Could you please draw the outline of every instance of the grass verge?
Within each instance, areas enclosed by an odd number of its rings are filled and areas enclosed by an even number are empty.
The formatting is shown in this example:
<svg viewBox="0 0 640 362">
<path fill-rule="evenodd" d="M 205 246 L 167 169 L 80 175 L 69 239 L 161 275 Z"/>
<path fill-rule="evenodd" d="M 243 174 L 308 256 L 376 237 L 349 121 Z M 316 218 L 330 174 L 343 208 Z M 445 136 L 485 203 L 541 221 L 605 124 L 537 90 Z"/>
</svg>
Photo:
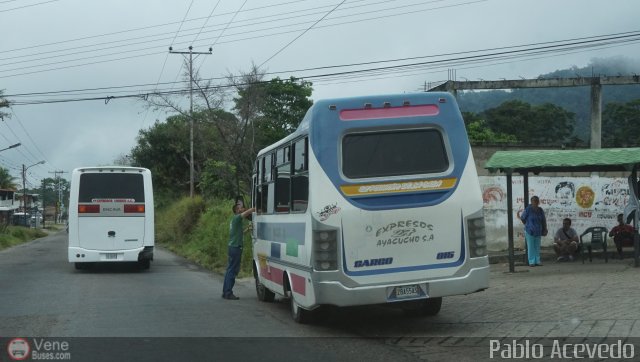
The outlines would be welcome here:
<svg viewBox="0 0 640 362">
<path fill-rule="evenodd" d="M 0 226 L 0 250 L 2 250 L 19 244 L 42 237 L 48 235 L 40 229 L 33 229 L 20 226 Z"/>
<path fill-rule="evenodd" d="M 190 198 L 186 197 L 156 212 L 156 241 L 162 246 L 183 257 L 207 269 L 221 273 L 226 270 L 228 254 L 227 248 L 229 237 L 229 225 L 232 215 L 233 200 L 216 200 L 206 203 L 199 197 Z M 244 247 L 239 277 L 252 276 L 252 264 L 251 235 L 247 232 L 244 237 Z"/>
</svg>

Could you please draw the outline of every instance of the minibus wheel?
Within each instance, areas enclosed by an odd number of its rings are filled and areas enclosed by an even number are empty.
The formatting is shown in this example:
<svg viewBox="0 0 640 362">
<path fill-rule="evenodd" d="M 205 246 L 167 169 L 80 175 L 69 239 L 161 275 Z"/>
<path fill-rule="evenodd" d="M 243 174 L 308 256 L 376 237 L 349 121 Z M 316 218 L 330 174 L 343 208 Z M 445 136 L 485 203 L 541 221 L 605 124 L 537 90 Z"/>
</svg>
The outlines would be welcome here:
<svg viewBox="0 0 640 362">
<path fill-rule="evenodd" d="M 433 316 L 438 314 L 441 308 L 442 302 L 442 297 L 435 298 L 429 298 L 422 301 L 418 304 L 414 302 L 408 302 L 407 306 L 403 308 L 405 315 L 414 317 L 417 316 Z"/>
<path fill-rule="evenodd" d="M 141 270 L 146 270 L 150 269 L 150 261 L 149 259 L 146 259 L 138 261 L 138 265 Z"/>
<path fill-rule="evenodd" d="M 293 297 L 293 293 L 291 293 L 290 302 L 291 311 L 292 317 L 297 323 L 303 324 L 307 324 L 313 322 L 313 312 L 300 307 Z"/>
<path fill-rule="evenodd" d="M 268 289 L 264 284 L 260 282 L 259 278 L 255 272 L 254 274 L 255 284 L 258 301 L 259 300 L 263 302 L 273 302 L 275 299 L 275 293 Z"/>
</svg>

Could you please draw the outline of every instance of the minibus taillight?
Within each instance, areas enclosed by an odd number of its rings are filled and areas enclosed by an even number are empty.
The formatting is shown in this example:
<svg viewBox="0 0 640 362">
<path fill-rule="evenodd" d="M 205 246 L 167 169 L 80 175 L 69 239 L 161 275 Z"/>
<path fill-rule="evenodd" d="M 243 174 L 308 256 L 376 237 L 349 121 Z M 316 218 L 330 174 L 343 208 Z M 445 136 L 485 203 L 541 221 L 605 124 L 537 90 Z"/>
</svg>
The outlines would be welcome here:
<svg viewBox="0 0 640 362">
<path fill-rule="evenodd" d="M 78 213 L 100 213 L 100 205 L 78 205 Z"/>
<path fill-rule="evenodd" d="M 314 245 L 313 252 L 313 265 L 315 270 L 320 271 L 330 271 L 338 269 L 337 230 L 317 230 L 313 232 L 313 241 Z"/>
<path fill-rule="evenodd" d="M 124 212 L 127 213 L 144 213 L 145 211 L 145 205 L 141 204 L 125 204 L 124 207 Z"/>
<path fill-rule="evenodd" d="M 474 258 L 477 257 L 483 257 L 487 255 L 485 226 L 483 213 L 481 212 L 475 216 L 467 218 L 468 240 L 470 253 L 470 257 Z"/>
</svg>

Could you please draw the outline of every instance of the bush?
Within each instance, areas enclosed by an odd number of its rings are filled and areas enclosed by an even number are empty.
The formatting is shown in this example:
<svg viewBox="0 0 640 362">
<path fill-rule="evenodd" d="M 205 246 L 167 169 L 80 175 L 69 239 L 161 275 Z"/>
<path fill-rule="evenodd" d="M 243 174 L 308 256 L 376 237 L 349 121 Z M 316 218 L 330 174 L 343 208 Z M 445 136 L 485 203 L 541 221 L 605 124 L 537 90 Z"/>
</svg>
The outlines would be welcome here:
<svg viewBox="0 0 640 362">
<path fill-rule="evenodd" d="M 184 241 L 196 225 L 205 207 L 205 205 L 201 197 L 197 196 L 193 198 L 185 197 L 170 205 L 163 210 L 157 213 L 157 218 L 155 223 L 156 227 L 156 240 L 161 243 L 179 243 Z"/>
<path fill-rule="evenodd" d="M 226 269 L 228 253 L 227 249 L 229 237 L 229 223 L 232 216 L 231 208 L 234 202 L 233 200 L 213 200 L 205 206 L 201 199 L 191 201 L 187 198 L 178 201 L 159 213 L 156 223 L 156 240 L 164 246 L 176 253 L 208 269 L 222 273 Z M 240 277 L 252 275 L 251 237 L 250 233 L 245 233 L 244 247 Z"/>
<path fill-rule="evenodd" d="M 19 226 L 9 226 L 0 230 L 0 250 L 29 241 L 35 239 L 46 236 L 46 233 L 39 229 L 32 229 Z"/>
</svg>

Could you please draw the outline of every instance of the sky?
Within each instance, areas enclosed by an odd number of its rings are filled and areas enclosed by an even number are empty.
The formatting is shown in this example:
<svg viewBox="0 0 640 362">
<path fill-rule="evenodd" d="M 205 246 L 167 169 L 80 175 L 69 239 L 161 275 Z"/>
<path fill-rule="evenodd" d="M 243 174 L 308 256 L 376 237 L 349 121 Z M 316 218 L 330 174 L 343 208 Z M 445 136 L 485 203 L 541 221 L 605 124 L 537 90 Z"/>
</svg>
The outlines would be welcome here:
<svg viewBox="0 0 640 362">
<path fill-rule="evenodd" d="M 412 0 L 171 0 L 161 1 L 143 0 L 0 0 L 0 89 L 12 104 L 0 126 L 0 150 L 18 142 L 21 146 L 0 152 L 0 165 L 20 180 L 22 166 L 27 167 L 27 187 L 39 185 L 42 178 L 53 177 L 58 170 L 67 180 L 75 167 L 111 164 L 134 148 L 139 131 L 172 114 L 147 109 L 142 97 L 148 92 L 184 89 L 184 57 L 167 50 L 182 51 L 207 52 L 211 46 L 212 54 L 195 56 L 194 67 L 203 78 L 222 84 L 226 75 L 249 71 L 254 64 L 266 73 L 266 78 L 295 76 L 313 82 L 312 100 L 363 95 L 417 92 L 448 79 L 489 80 L 532 78 L 555 70 L 588 65 L 592 59 L 617 57 L 640 60 L 640 1 L 634 0 Z"/>
</svg>

